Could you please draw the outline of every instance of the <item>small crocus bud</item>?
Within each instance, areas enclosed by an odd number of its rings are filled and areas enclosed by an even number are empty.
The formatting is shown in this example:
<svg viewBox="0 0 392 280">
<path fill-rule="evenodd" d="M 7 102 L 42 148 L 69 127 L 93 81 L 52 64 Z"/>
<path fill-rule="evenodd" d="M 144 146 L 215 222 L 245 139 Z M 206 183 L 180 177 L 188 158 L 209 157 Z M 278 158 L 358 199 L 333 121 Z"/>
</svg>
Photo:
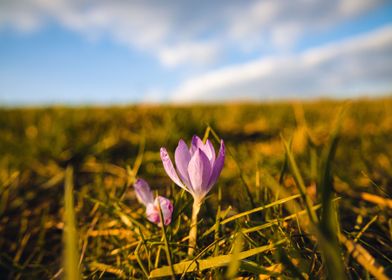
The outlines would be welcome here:
<svg viewBox="0 0 392 280">
<path fill-rule="evenodd" d="M 164 225 L 168 225 L 172 222 L 171 221 L 173 210 L 173 206 L 169 199 L 166 198 L 161 196 L 159 196 L 155 198 L 154 203 L 151 203 L 147 205 L 146 210 L 147 219 L 152 222 L 157 224 L 161 226 L 159 209 L 159 205 L 160 205 L 163 216 L 164 221 Z"/>
<path fill-rule="evenodd" d="M 159 225 L 157 226 L 162 226 L 160 219 L 159 204 L 163 215 L 164 223 L 166 225 L 171 224 L 171 220 L 173 211 L 173 206 L 169 199 L 162 196 L 157 196 L 154 201 L 152 192 L 147 182 L 139 177 L 134 184 L 135 192 L 136 192 L 136 196 L 139 202 L 145 205 L 147 218 L 150 221 Z"/>
</svg>

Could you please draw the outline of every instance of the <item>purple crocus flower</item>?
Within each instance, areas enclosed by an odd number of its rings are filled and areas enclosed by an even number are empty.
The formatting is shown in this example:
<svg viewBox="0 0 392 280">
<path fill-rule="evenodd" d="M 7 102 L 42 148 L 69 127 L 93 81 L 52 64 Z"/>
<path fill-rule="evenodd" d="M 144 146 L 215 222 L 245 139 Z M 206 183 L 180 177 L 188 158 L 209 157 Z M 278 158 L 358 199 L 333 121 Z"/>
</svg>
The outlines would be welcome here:
<svg viewBox="0 0 392 280">
<path fill-rule="evenodd" d="M 192 256 L 196 247 L 197 231 L 197 217 L 203 200 L 212 187 L 216 182 L 220 174 L 224 164 L 225 156 L 225 148 L 223 140 L 221 140 L 219 154 L 216 156 L 214 147 L 208 139 L 205 144 L 198 136 L 193 136 L 190 148 L 188 148 L 185 142 L 181 139 L 174 153 L 176 170 L 165 148 L 161 148 L 160 153 L 164 168 L 166 172 L 173 182 L 191 194 L 194 200 L 192 209 L 191 226 L 189 234 L 189 242 L 188 255 Z"/>
<path fill-rule="evenodd" d="M 160 205 L 162 212 L 165 226 L 171 223 L 172 216 L 173 210 L 173 206 L 169 199 L 161 196 L 157 196 L 154 200 L 153 194 L 147 182 L 139 177 L 134 184 L 134 187 L 136 192 L 136 196 L 139 202 L 145 205 L 147 218 L 150 221 L 161 226 L 159 209 L 159 205 Z"/>
<path fill-rule="evenodd" d="M 175 158 L 176 170 L 165 148 L 161 148 L 160 153 L 164 168 L 169 177 L 173 180 L 173 182 L 190 193 L 196 201 L 201 201 L 211 189 L 216 182 L 220 174 L 224 164 L 225 156 L 225 148 L 223 140 L 221 140 L 219 153 L 216 158 L 215 150 L 210 140 L 207 140 L 205 144 L 202 141 L 198 136 L 193 136 L 189 150 L 185 142 L 181 139 L 179 142 L 174 155 Z"/>
</svg>

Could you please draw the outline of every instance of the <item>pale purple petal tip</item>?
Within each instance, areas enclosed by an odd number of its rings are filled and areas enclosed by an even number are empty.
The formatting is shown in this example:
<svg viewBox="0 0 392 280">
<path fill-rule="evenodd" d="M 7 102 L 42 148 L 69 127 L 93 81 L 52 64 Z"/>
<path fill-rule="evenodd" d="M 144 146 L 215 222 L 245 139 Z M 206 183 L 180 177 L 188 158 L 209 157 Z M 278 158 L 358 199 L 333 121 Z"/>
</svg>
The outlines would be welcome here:
<svg viewBox="0 0 392 280">
<path fill-rule="evenodd" d="M 182 182 L 184 182 L 187 187 L 189 187 L 190 183 L 188 173 L 188 165 L 191 158 L 191 155 L 185 142 L 181 139 L 175 151 L 175 162 L 179 177 L 181 178 Z"/>
<path fill-rule="evenodd" d="M 224 142 L 222 139 L 221 142 L 219 153 L 218 156 L 215 161 L 212 170 L 210 179 L 208 185 L 208 192 L 216 182 L 221 172 L 224 165 L 225 157 L 225 147 Z"/>
<path fill-rule="evenodd" d="M 199 136 L 195 135 L 192 138 L 191 146 L 190 147 L 190 152 L 192 156 L 195 152 L 196 152 L 198 148 L 202 148 L 203 144 L 203 143 Z"/>
<path fill-rule="evenodd" d="M 216 156 L 215 154 L 215 150 L 212 143 L 209 139 L 207 139 L 205 147 L 205 152 L 211 163 L 211 165 L 212 167 L 215 161 Z"/>
<path fill-rule="evenodd" d="M 165 148 L 162 147 L 160 150 L 160 154 L 163 165 L 165 170 L 167 174 L 172 180 L 173 182 L 182 188 L 188 191 L 186 188 L 180 180 L 175 169 L 171 160 Z"/>
<path fill-rule="evenodd" d="M 188 170 L 189 176 L 194 193 L 200 197 L 198 198 L 203 198 L 207 192 L 209 180 L 211 175 L 211 167 L 210 162 L 208 158 L 202 150 L 199 147 L 192 157 L 190 161 L 188 166 Z"/>
<path fill-rule="evenodd" d="M 153 195 L 147 182 L 144 180 L 140 178 L 138 179 L 137 179 L 133 186 L 135 190 L 136 196 L 139 202 L 144 204 L 145 205 L 146 205 L 153 202 Z"/>
</svg>

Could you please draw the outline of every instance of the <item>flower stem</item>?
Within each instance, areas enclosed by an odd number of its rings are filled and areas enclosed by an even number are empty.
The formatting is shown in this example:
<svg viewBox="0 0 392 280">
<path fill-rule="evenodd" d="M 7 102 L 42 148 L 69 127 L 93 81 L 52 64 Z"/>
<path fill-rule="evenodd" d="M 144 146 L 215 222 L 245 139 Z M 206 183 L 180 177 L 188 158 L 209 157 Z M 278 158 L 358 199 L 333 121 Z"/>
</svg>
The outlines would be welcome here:
<svg viewBox="0 0 392 280">
<path fill-rule="evenodd" d="M 195 248 L 196 248 L 197 232 L 197 220 L 198 214 L 200 210 L 201 205 L 201 201 L 199 200 L 194 200 L 192 211 L 191 227 L 190 229 L 189 236 L 189 240 L 188 255 L 189 257 L 193 256 Z"/>
</svg>

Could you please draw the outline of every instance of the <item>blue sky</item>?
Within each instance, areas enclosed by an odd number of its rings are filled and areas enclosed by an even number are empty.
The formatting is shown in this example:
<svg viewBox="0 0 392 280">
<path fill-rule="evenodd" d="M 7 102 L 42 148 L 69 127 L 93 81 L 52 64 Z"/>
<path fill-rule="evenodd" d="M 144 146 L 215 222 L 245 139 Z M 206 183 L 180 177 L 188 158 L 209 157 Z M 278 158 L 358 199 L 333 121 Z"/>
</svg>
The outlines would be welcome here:
<svg viewBox="0 0 392 280">
<path fill-rule="evenodd" d="M 392 2 L 379 0 L 306 1 L 302 0 L 278 1 L 136 1 L 19 0 L 15 1 L 0 1 L 0 105 L 72 104 L 120 104 L 138 102 L 195 102 L 332 97 L 339 98 L 388 94 L 392 91 Z"/>
</svg>

